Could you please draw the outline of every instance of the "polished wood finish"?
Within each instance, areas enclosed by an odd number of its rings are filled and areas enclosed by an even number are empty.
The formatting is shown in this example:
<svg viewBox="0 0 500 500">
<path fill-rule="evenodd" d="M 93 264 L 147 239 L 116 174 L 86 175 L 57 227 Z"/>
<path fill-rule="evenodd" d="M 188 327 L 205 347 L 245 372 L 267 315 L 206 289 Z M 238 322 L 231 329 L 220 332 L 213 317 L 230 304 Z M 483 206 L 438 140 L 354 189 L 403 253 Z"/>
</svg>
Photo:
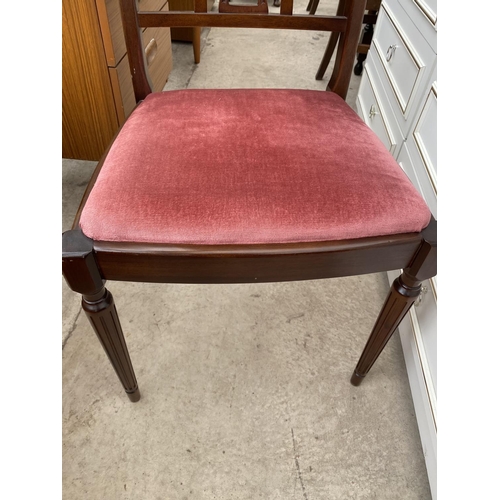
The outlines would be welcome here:
<svg viewBox="0 0 500 500">
<path fill-rule="evenodd" d="M 91 295 L 97 293 L 102 287 L 104 282 L 97 264 L 92 240 L 88 238 L 80 231 L 71 230 L 64 233 L 62 239 L 62 255 L 63 253 L 62 266 L 63 274 L 68 285 L 71 289 L 83 295 Z"/>
<path fill-rule="evenodd" d="M 162 26 L 167 27 L 197 26 L 204 27 L 239 28 L 287 29 L 323 31 L 345 31 L 348 22 L 344 16 L 336 18 L 324 16 L 316 16 L 312 17 L 297 15 L 290 16 L 278 14 L 263 15 L 259 14 L 252 14 L 192 13 L 178 13 L 173 11 L 168 13 L 138 13 L 139 24 L 144 27 Z"/>
<path fill-rule="evenodd" d="M 63 234 L 62 247 L 63 258 L 62 263 L 64 276 L 69 287 L 73 290 L 82 294 L 82 306 L 94 330 L 129 398 L 133 403 L 141 399 L 136 379 L 112 295 L 104 286 L 104 282 L 99 269 L 92 241 L 79 231 L 69 231 Z"/>
<path fill-rule="evenodd" d="M 151 90 L 150 84 L 144 76 L 144 63 L 138 41 L 138 34 L 141 27 L 206 27 L 245 28 L 290 29 L 324 31 L 337 31 L 341 33 L 337 55 L 332 77 L 328 85 L 329 89 L 344 98 L 347 94 L 352 68 L 351 64 L 354 60 L 366 2 L 353 0 L 346 0 L 345 7 L 345 15 L 337 16 L 286 15 L 276 14 L 244 13 L 212 13 L 202 12 L 188 13 L 170 12 L 166 13 L 158 12 L 137 13 L 133 0 L 120 0 L 122 8 L 126 38 L 134 84 L 136 100 L 142 100 Z"/>
<path fill-rule="evenodd" d="M 255 13 L 268 14 L 269 10 L 267 0 L 257 0 L 257 3 L 254 5 L 238 5 L 230 4 L 228 0 L 219 0 L 219 13 Z"/>
<path fill-rule="evenodd" d="M 96 294 L 90 295 L 84 295 L 82 298 L 82 307 L 88 319 L 111 363 L 131 402 L 138 402 L 140 399 L 140 393 L 125 340 L 112 295 L 104 286 Z"/>
<path fill-rule="evenodd" d="M 129 65 L 127 58 L 119 0 L 89 0 L 84 2 L 77 0 L 63 0 L 63 24 L 62 105 L 63 109 L 62 124 L 62 157 L 98 161 L 120 125 L 124 123 L 135 105 L 135 99 Z M 169 30 L 164 28 L 141 29 L 144 37 L 148 37 L 146 44 L 154 37 L 157 43 L 156 57 L 148 67 L 155 91 L 162 90 L 167 80 L 172 67 L 172 59 Z M 148 9 L 168 9 L 168 0 L 141 0 L 138 6 Z"/>
<path fill-rule="evenodd" d="M 365 274 L 403 268 L 404 272 L 394 283 L 365 347 L 350 382 L 358 386 L 375 362 L 402 319 L 418 297 L 422 282 L 437 273 L 437 245 L 436 240 L 437 224 L 434 218 L 423 232 L 386 237 L 366 238 L 360 240 L 274 245 L 226 245 L 222 246 L 134 244 L 130 243 L 94 242 L 83 235 L 77 228 L 63 234 L 63 271 L 70 288 L 82 294 L 88 303 L 96 303 L 95 296 L 101 294 L 100 303 L 91 309 L 89 304 L 83 306 L 121 381 L 130 397 L 136 397 L 132 366 L 122 360 L 130 360 L 112 301 L 99 287 L 106 280 L 149 282 L 216 284 L 225 283 L 247 283 L 310 280 Z M 117 369 L 115 358 L 118 352 L 122 361 Z"/>
<path fill-rule="evenodd" d="M 122 18 L 125 28 L 125 37 L 128 50 L 128 54 L 130 69 L 136 102 L 142 100 L 152 92 L 152 85 L 143 54 L 144 50 L 141 32 L 141 27 L 138 22 L 138 13 L 135 8 L 124 8 L 124 1 L 120 0 L 122 8 Z"/>
<path fill-rule="evenodd" d="M 276 0 L 273 4 L 275 6 L 280 6 L 280 14 L 285 15 L 292 15 L 293 13 L 293 0 L 282 0 L 281 3 L 276 4 Z"/>
<path fill-rule="evenodd" d="M 335 60 L 334 70 L 327 86 L 329 89 L 345 98 L 346 97 L 349 84 L 351 78 L 352 66 L 357 50 L 359 36 L 365 8 L 365 1 L 354 1 L 346 0 L 344 12 L 350 21 L 346 27 L 346 31 L 341 34 L 337 51 L 337 56 Z"/>
<path fill-rule="evenodd" d="M 421 282 L 409 280 L 411 285 L 406 284 L 403 279 L 404 274 L 394 281 L 385 303 L 378 317 L 374 327 L 351 378 L 351 383 L 356 386 L 360 384 L 373 365 L 387 343 L 412 305 L 418 297 L 421 290 Z"/>
<path fill-rule="evenodd" d="M 193 29 L 192 27 L 193 38 L 193 42 L 192 40 L 193 45 L 194 59 L 195 64 L 199 64 L 201 59 L 201 27 L 194 27 Z"/>
<path fill-rule="evenodd" d="M 74 0 L 64 0 L 62 6 L 62 157 L 94 160 L 99 159 L 118 127 L 118 118 L 115 110 L 113 93 L 109 81 L 107 66 L 98 20 L 98 14 L 94 2 L 81 2 Z"/>
<path fill-rule="evenodd" d="M 390 291 L 352 376 L 351 383 L 356 386 L 360 384 L 373 365 L 376 360 L 408 311 L 420 294 L 423 281 L 437 275 L 437 225 L 433 219 L 428 227 L 422 233 L 422 242 L 410 264 L 404 269 L 402 274 L 394 281 Z"/>
<path fill-rule="evenodd" d="M 335 32 L 331 32 L 329 40 L 327 46 L 315 78 L 318 80 L 322 79 L 330 62 L 339 39 L 341 33 Z M 336 14 L 341 16 L 344 12 L 345 6 L 345 0 L 339 0 Z"/>
<path fill-rule="evenodd" d="M 339 241 L 261 245 L 175 245 L 92 241 L 79 230 L 80 215 L 105 159 L 107 152 L 97 167 L 85 192 L 72 229 L 63 235 L 63 273 L 71 289 L 83 295 L 82 305 L 131 400 L 138 400 L 139 394 L 132 366 L 111 294 L 104 287 L 105 280 L 176 283 L 249 283 L 322 279 L 403 269 L 401 276 L 395 281 L 353 375 L 352 383 L 359 386 L 392 334 L 419 294 L 422 281 L 436 275 L 437 224 L 434 218 L 423 232 Z M 259 14 L 209 14 L 203 13 L 137 14 L 134 0 L 121 0 L 126 28 L 125 35 L 136 99 L 140 101 L 151 92 L 143 49 L 140 22 L 149 27 L 154 25 L 243 27 L 254 24 L 261 28 L 286 28 L 340 30 L 341 34 L 334 74 L 329 88 L 345 98 L 354 61 L 364 9 L 364 2 L 345 0 L 345 16 L 329 17 Z M 202 10 L 205 0 L 197 0 L 195 8 Z"/>
<path fill-rule="evenodd" d="M 378 11 L 382 0 L 367 0 L 366 7 L 367 12 L 363 17 L 363 23 L 365 26 L 360 42 L 357 48 L 358 57 L 354 72 L 356 75 L 360 75 L 362 71 L 362 62 L 366 59 L 366 55 L 370 46 L 373 33 L 373 25 L 376 23 Z M 330 37 L 321 62 L 315 77 L 317 81 L 322 79 L 331 60 L 339 39 L 339 33 L 333 32 Z M 345 0 L 339 0 L 337 11 L 337 15 L 343 15 L 345 7 Z"/>
<path fill-rule="evenodd" d="M 310 15 L 314 15 L 316 12 L 317 8 L 319 4 L 319 0 L 310 0 L 309 5 L 308 3 L 307 10 L 308 10 Z"/>
</svg>

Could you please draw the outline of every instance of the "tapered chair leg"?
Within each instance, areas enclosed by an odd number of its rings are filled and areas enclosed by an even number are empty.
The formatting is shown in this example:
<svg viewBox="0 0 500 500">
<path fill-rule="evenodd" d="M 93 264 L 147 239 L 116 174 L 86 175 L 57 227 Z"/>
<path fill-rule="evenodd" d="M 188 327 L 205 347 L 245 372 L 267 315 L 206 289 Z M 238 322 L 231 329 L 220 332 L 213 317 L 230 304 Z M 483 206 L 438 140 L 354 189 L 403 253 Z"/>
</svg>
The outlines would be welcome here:
<svg viewBox="0 0 500 500">
<path fill-rule="evenodd" d="M 140 398 L 140 393 L 123 333 L 112 295 L 104 286 L 97 294 L 91 295 L 84 295 L 82 298 L 82 307 L 86 314 L 97 336 L 129 398 L 133 402 L 137 402 Z"/>
<path fill-rule="evenodd" d="M 319 4 L 319 0 L 312 0 L 310 3 L 310 8 L 308 4 L 309 9 L 306 10 L 308 10 L 310 15 L 314 15 L 316 12 L 317 8 Z"/>
<path fill-rule="evenodd" d="M 390 291 L 360 358 L 351 379 L 351 383 L 356 386 L 360 385 L 362 381 L 373 365 L 396 329 L 410 308 L 418 297 L 421 290 L 421 282 L 415 280 L 404 273 L 394 281 Z"/>
<path fill-rule="evenodd" d="M 195 64 L 199 64 L 201 59 L 201 27 L 197 27 L 193 28 L 193 48 L 194 60 Z"/>
<path fill-rule="evenodd" d="M 413 258 L 410 266 L 404 269 L 402 274 L 393 282 L 392 286 L 352 376 L 351 381 L 353 385 L 358 386 L 369 371 L 398 326 L 420 294 L 423 281 L 437 275 L 437 222 L 432 219 L 427 228 L 422 231 L 423 241 Z"/>
<path fill-rule="evenodd" d="M 140 394 L 132 365 L 112 295 L 104 286 L 104 281 L 97 264 L 93 248 L 93 241 L 87 237 L 79 230 L 70 230 L 63 234 L 62 243 L 63 257 L 62 261 L 63 269 L 63 274 L 70 288 L 82 295 L 82 307 L 87 316 L 122 384 L 131 402 L 139 402 Z"/>
</svg>

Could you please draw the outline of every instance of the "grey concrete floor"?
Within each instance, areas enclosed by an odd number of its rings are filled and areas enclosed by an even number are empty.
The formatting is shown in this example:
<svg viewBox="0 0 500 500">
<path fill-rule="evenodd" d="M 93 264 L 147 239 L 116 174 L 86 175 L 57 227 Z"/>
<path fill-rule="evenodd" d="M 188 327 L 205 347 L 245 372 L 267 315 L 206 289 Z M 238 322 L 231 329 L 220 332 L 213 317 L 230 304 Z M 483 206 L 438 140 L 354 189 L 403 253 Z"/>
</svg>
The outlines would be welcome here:
<svg viewBox="0 0 500 500">
<path fill-rule="evenodd" d="M 142 394 L 140 403 L 130 404 L 79 305 L 79 298 L 63 283 L 62 331 L 63 351 L 63 495 L 67 500 L 90 499 L 194 499 L 332 499 L 428 500 L 431 496 L 399 337 L 392 338 L 363 385 L 355 389 L 348 381 L 389 287 L 385 273 L 356 277 L 293 283 L 237 285 L 166 285 L 108 282 L 116 302 Z M 327 82 L 313 79 L 327 41 L 325 34 L 301 32 L 278 33 L 255 30 L 250 36 L 237 30 L 204 30 L 201 64 L 194 66 L 191 44 L 173 43 L 174 68 L 165 89 L 229 87 L 288 87 L 324 89 Z M 63 159 L 63 231 L 70 227 L 82 194 L 96 163 Z M 353 104 L 360 78 L 353 76 L 348 102 Z M 305 0 L 295 6 L 295 12 L 305 12 Z M 329 11 L 320 4 L 318 14 Z"/>
</svg>

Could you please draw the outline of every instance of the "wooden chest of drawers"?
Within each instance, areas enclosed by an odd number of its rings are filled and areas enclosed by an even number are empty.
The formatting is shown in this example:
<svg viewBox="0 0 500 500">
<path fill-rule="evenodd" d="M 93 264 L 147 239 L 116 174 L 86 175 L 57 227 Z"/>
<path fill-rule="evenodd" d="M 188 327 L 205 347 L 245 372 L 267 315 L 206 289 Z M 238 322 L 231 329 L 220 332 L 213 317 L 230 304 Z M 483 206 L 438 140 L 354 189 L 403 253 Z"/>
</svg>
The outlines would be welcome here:
<svg viewBox="0 0 500 500">
<path fill-rule="evenodd" d="M 132 83 L 119 9 L 119 0 L 96 0 L 81 2 L 74 0 L 63 0 L 63 87 L 62 91 L 63 125 L 62 157 L 87 160 L 99 160 L 118 129 L 129 115 L 135 106 Z M 172 57 L 170 33 L 169 28 L 148 28 L 143 31 L 143 43 L 145 48 L 150 76 L 155 91 L 162 91 L 172 67 Z M 139 10 L 169 10 L 168 0 L 138 0 Z"/>
</svg>

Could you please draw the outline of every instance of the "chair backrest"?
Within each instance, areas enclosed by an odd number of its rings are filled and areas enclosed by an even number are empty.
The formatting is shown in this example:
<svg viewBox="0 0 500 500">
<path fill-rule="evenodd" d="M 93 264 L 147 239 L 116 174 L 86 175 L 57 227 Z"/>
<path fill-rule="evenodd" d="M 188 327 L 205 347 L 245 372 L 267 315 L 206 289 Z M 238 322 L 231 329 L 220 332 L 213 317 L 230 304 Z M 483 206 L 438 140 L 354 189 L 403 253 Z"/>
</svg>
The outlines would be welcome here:
<svg viewBox="0 0 500 500">
<path fill-rule="evenodd" d="M 326 16 L 293 14 L 293 0 L 281 0 L 280 14 L 268 14 L 266 0 L 258 0 L 254 8 L 247 6 L 230 5 L 228 0 L 220 0 L 219 13 L 207 12 L 207 0 L 194 0 L 194 12 L 181 11 L 141 12 L 137 10 L 137 0 L 120 0 L 123 24 L 136 101 L 138 102 L 152 92 L 152 87 L 149 79 L 141 36 L 142 28 L 155 27 L 192 27 L 255 28 L 306 30 L 340 32 L 340 39 L 329 89 L 345 99 L 348 90 L 360 35 L 366 0 L 346 0 L 343 15 Z"/>
</svg>

